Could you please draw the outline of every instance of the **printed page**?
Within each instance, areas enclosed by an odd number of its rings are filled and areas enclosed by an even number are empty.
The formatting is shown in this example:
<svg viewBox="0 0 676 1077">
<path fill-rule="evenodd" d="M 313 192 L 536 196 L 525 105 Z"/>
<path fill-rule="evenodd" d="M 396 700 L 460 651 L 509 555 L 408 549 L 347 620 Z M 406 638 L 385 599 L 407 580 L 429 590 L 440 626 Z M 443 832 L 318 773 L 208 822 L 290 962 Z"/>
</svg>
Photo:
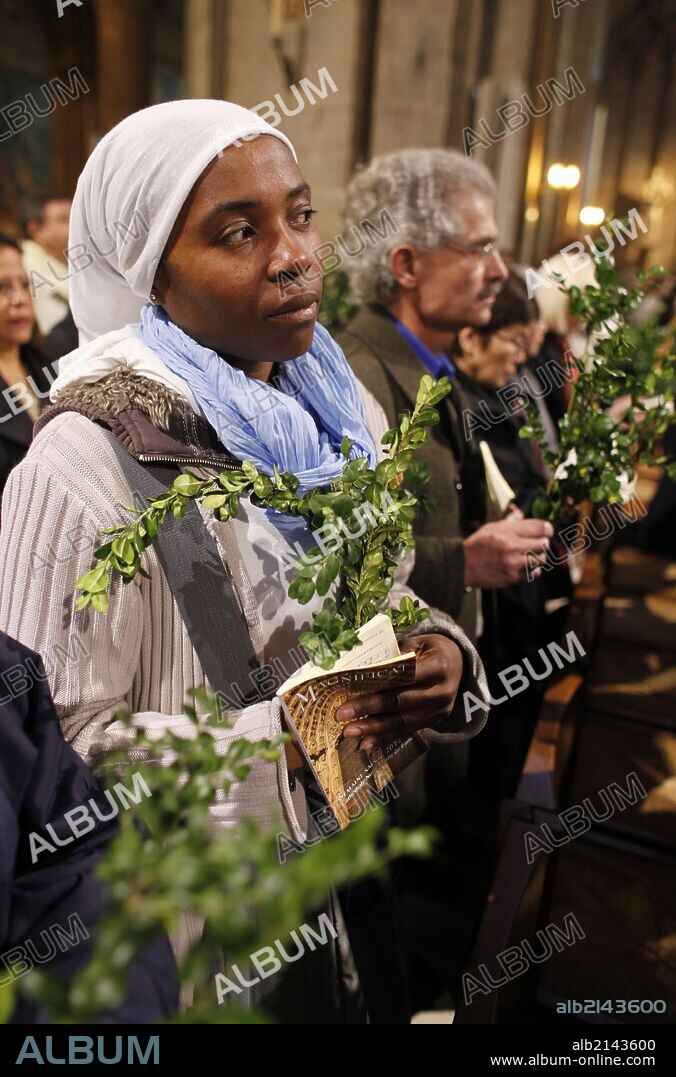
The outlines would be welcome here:
<svg viewBox="0 0 676 1077">
<path fill-rule="evenodd" d="M 401 655 L 390 618 L 385 614 L 378 614 L 357 631 L 362 643 L 341 656 L 330 671 L 325 670 L 311 662 L 305 664 L 277 690 L 277 697 L 312 678 L 324 676 L 331 673 L 360 666 L 372 665 Z"/>
</svg>

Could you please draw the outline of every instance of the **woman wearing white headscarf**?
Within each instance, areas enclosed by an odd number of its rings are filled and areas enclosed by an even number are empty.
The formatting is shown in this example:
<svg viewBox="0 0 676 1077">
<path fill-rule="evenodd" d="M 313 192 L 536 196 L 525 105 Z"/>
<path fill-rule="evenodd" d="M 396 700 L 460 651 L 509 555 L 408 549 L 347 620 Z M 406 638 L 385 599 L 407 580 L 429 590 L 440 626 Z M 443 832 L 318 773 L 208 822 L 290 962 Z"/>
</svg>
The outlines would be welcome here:
<svg viewBox="0 0 676 1077">
<path fill-rule="evenodd" d="M 288 140 L 253 113 L 222 101 L 181 101 L 148 108 L 124 120 L 98 144 L 79 179 L 71 222 L 72 306 L 82 346 L 64 359 L 51 396 L 56 404 L 6 488 L 0 544 L 0 627 L 44 655 L 64 734 L 87 761 L 112 742 L 118 727 L 113 715 L 121 706 L 132 709 L 137 726 L 182 732 L 181 714 L 189 689 L 207 680 L 153 548 L 146 552 L 149 579 L 136 578 L 128 588 L 114 582 L 106 616 L 74 611 L 73 581 L 88 569 L 101 529 L 119 524 L 119 507 L 134 497 L 105 428 L 137 459 L 167 458 L 177 464 L 195 462 L 218 469 L 224 454 L 251 460 L 264 472 L 293 471 L 304 488 L 327 485 L 341 473 L 340 441 L 345 434 L 355 443 L 351 454 L 375 461 L 384 423 L 376 404 L 357 384 L 339 348 L 316 321 L 320 292 L 314 250 L 319 244 L 308 190 Z M 295 642 L 318 606 L 291 601 L 278 566 L 297 560 L 294 544 L 313 545 L 304 520 L 255 507 L 243 498 L 237 519 L 225 524 L 203 516 L 230 576 L 256 656 L 267 667 L 277 661 L 289 676 L 303 660 Z M 454 702 L 460 684 L 488 700 L 478 656 L 452 621 L 436 615 L 411 633 L 419 659 L 416 686 L 396 700 L 368 696 L 370 720 L 346 722 L 345 733 L 377 740 L 394 729 L 435 727 L 428 735 L 439 742 L 473 735 L 484 721 L 467 721 Z M 303 787 L 289 781 L 289 772 L 303 764 L 291 744 L 276 767 L 256 760 L 247 779 L 211 808 L 214 825 L 232 826 L 245 816 L 272 827 L 281 816 L 293 839 L 303 842 L 309 824 Z M 233 712 L 233 728 L 216 734 L 224 751 L 233 738 L 274 737 L 284 729 L 279 701 L 266 699 Z M 294 1002 L 300 1021 L 364 1020 L 364 1007 L 346 1009 L 334 984 L 322 992 L 314 986 Z M 332 975 L 349 979 L 351 958 L 337 907 L 332 907 L 343 945 Z M 404 577 L 394 587 L 392 603 L 407 592 Z M 281 282 L 292 277 L 297 285 L 285 299 Z"/>
</svg>

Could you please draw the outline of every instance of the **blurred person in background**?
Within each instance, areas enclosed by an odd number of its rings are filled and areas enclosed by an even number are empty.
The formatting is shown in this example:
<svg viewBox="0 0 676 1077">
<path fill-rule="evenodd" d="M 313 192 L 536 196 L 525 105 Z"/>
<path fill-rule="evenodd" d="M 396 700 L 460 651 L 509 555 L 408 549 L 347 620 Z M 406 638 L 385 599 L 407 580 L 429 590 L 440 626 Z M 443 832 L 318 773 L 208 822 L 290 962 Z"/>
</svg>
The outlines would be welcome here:
<svg viewBox="0 0 676 1077">
<path fill-rule="evenodd" d="M 546 405 L 555 424 L 563 417 L 569 401 L 571 387 L 576 377 L 577 367 L 576 361 L 584 354 L 586 339 L 581 324 L 570 312 L 569 298 L 556 280 L 548 281 L 550 275 L 557 274 L 562 276 L 566 285 L 573 284 L 582 289 L 596 283 L 594 265 L 583 266 L 572 274 L 561 254 L 557 253 L 547 259 L 549 274 L 542 271 L 542 266 L 536 270 L 550 285 L 543 283 L 534 287 L 532 293 L 547 329 L 539 355 L 532 361 L 536 371 L 552 363 L 558 363 L 565 377 L 557 379 L 562 384 L 553 386 L 546 398 Z"/>
<path fill-rule="evenodd" d="M 524 412 L 517 400 L 503 398 L 499 391 L 514 382 L 534 399 L 546 390 L 529 372 L 521 379 L 531 348 L 542 335 L 540 328 L 534 335 L 532 327 L 538 325 L 537 311 L 528 299 L 524 286 L 516 274 L 512 272 L 495 300 L 490 323 L 482 327 L 466 326 L 460 330 L 451 348 L 451 355 L 457 368 L 456 381 L 474 418 L 472 425 L 477 441 L 487 441 L 500 470 L 515 493 L 515 503 L 527 514 L 546 477 L 537 445 L 520 437 L 519 431 L 524 422 Z"/>
<path fill-rule="evenodd" d="M 493 305 L 491 321 L 484 327 L 465 327 L 459 332 L 450 352 L 457 367 L 456 379 L 476 418 L 475 437 L 487 442 L 502 473 L 516 494 L 515 501 L 524 513 L 530 512 L 536 496 L 543 491 L 547 478 L 538 444 L 519 436 L 527 416 L 519 399 L 501 393 L 509 383 L 517 385 L 523 394 L 538 405 L 541 416 L 552 382 L 538 382 L 536 369 L 527 370 L 529 354 L 542 343 L 543 329 L 536 304 L 529 296 L 519 273 L 513 270 Z M 519 583 L 496 592 L 493 653 L 497 650 L 499 670 L 527 658 L 538 672 L 543 664 L 537 653 L 543 642 L 557 639 L 561 630 L 561 602 L 556 602 L 557 612 L 551 616 L 547 610 L 548 598 L 567 599 L 570 594 L 570 577 L 565 563 L 529 582 Z M 494 792 L 499 796 L 511 794 L 520 771 L 547 679 L 532 682 L 518 699 L 501 704 L 500 719 L 487 733 L 495 742 L 493 749 L 486 739 L 479 750 L 487 766 L 495 769 Z M 494 699 L 501 694 L 500 683 L 488 675 Z M 551 432 L 556 433 L 550 419 Z"/>
<path fill-rule="evenodd" d="M 33 425 L 49 392 L 51 382 L 44 354 L 33 340 L 35 326 L 29 280 L 18 243 L 8 235 L 0 232 L 0 493 L 4 486 L 10 471 L 26 454 L 31 440 Z"/>
<path fill-rule="evenodd" d="M 69 292 L 68 279 L 70 274 L 67 256 L 71 199 L 63 196 L 49 194 L 26 207 L 23 215 L 25 238 L 23 245 L 23 252 L 34 304 L 34 314 L 40 331 L 44 336 L 65 318 L 69 310 Z"/>
<path fill-rule="evenodd" d="M 651 319 L 655 319 L 660 326 L 667 326 L 673 322 L 676 297 L 676 275 L 668 271 L 663 278 L 649 287 L 643 300 L 634 313 L 632 320 L 634 324 L 640 325 L 644 324 Z M 631 279 L 628 286 L 632 288 L 635 279 Z"/>
<path fill-rule="evenodd" d="M 520 286 L 527 305 L 529 320 L 526 336 L 527 340 L 527 357 L 525 361 L 509 379 L 510 383 L 518 384 L 524 395 L 531 398 L 535 403 L 544 429 L 547 446 L 554 452 L 559 444 L 558 424 L 554 420 L 547 404 L 547 398 L 551 393 L 561 391 L 561 382 L 565 381 L 561 364 L 557 359 L 551 360 L 548 367 L 544 349 L 548 328 L 534 297 L 530 297 L 525 275 L 527 266 L 513 261 L 509 265 L 512 286 Z M 549 477 L 548 469 L 542 464 L 545 477 Z"/>
</svg>

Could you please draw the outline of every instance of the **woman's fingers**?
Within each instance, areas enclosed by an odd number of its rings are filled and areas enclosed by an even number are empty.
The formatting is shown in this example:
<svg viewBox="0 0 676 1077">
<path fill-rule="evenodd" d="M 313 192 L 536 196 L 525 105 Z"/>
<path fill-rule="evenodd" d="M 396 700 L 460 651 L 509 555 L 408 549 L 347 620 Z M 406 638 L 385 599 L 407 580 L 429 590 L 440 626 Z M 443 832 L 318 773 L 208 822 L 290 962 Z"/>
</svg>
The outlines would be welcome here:
<svg viewBox="0 0 676 1077">
<path fill-rule="evenodd" d="M 351 723 L 344 730 L 346 736 L 363 735 L 360 731 L 365 728 L 365 719 L 378 716 L 416 712 L 421 709 L 429 709 L 435 706 L 441 708 L 448 703 L 448 694 L 443 681 L 425 688 L 414 687 L 355 697 L 337 711 L 337 719 Z M 358 723 L 355 719 L 361 719 Z"/>
<path fill-rule="evenodd" d="M 377 718 L 370 717 L 359 722 L 356 734 L 362 738 L 358 745 L 360 750 L 368 750 L 377 745 L 386 745 L 398 736 L 408 735 L 420 729 L 433 726 L 441 715 L 436 707 L 425 707 L 412 712 L 400 712 L 384 714 Z"/>
<path fill-rule="evenodd" d="M 417 653 L 416 679 L 410 687 L 366 694 L 351 699 L 340 707 L 336 714 L 339 720 L 344 721 L 370 714 L 378 714 L 423 706 L 429 701 L 429 692 L 436 686 L 442 686 L 449 680 L 449 668 L 447 660 L 432 647 L 425 647 L 426 640 L 423 636 L 420 641 L 411 641 Z"/>
<path fill-rule="evenodd" d="M 374 738 L 373 743 L 384 741 L 404 732 L 422 728 L 449 716 L 452 711 L 462 672 L 462 656 L 455 642 L 433 632 L 410 641 L 417 654 L 416 676 L 413 685 L 397 689 L 361 695 L 348 701 L 339 708 L 336 715 L 339 720 L 347 723 L 344 730 L 345 737 Z"/>
</svg>

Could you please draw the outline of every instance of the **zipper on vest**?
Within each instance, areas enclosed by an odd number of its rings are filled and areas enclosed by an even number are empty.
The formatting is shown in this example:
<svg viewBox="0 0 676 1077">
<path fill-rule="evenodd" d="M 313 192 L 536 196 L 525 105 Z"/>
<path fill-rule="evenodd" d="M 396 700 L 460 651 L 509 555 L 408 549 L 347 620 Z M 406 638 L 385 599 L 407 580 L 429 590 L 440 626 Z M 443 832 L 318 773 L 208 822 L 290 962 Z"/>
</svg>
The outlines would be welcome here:
<svg viewBox="0 0 676 1077">
<path fill-rule="evenodd" d="M 207 466 L 219 469 L 239 470 L 241 467 L 241 463 L 230 463 L 225 461 L 221 462 L 199 457 L 194 457 L 186 458 L 182 456 L 174 455 L 167 455 L 152 453 L 141 453 L 136 458 L 141 462 L 155 463 L 164 462 L 185 465 L 193 464 L 201 466 Z"/>
</svg>

